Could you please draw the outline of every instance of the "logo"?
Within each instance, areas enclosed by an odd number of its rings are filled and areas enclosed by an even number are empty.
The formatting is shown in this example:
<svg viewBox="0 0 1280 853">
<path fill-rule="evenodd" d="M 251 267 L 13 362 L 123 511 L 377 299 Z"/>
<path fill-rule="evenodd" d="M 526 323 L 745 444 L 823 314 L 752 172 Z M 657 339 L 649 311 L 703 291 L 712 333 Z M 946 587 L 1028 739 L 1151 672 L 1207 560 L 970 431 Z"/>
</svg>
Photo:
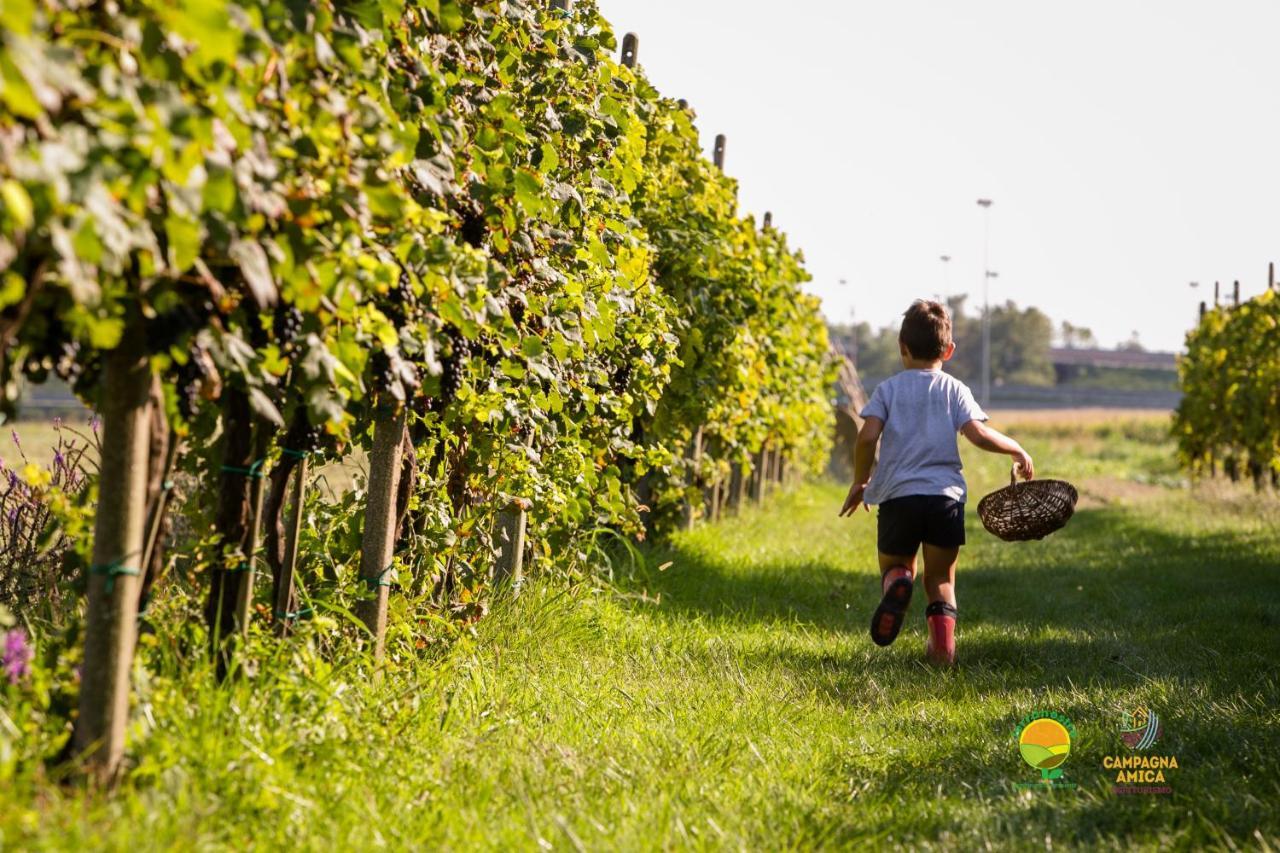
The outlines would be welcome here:
<svg viewBox="0 0 1280 853">
<path fill-rule="evenodd" d="M 1129 748 L 1139 750 L 1149 749 L 1157 740 L 1162 733 L 1160 722 L 1157 714 L 1144 707 L 1140 707 L 1134 711 L 1125 714 L 1121 735 L 1122 739 Z"/>
<path fill-rule="evenodd" d="M 1036 783 L 1018 783 L 1018 787 L 1076 787 L 1063 779 L 1063 765 L 1069 757 L 1075 731 L 1069 718 L 1057 712 L 1045 711 L 1034 711 L 1019 721 L 1016 734 L 1019 751 L 1024 761 L 1033 768 L 1040 771 L 1041 779 Z"/>
<path fill-rule="evenodd" d="M 1120 731 L 1121 739 L 1132 753 L 1125 755 L 1108 755 L 1103 758 L 1103 768 L 1116 774 L 1113 792 L 1120 795 L 1135 794 L 1169 794 L 1172 790 L 1167 784 L 1166 773 L 1180 768 L 1175 755 L 1146 754 L 1164 733 L 1158 714 L 1145 707 L 1139 707 L 1122 715 Z"/>
</svg>

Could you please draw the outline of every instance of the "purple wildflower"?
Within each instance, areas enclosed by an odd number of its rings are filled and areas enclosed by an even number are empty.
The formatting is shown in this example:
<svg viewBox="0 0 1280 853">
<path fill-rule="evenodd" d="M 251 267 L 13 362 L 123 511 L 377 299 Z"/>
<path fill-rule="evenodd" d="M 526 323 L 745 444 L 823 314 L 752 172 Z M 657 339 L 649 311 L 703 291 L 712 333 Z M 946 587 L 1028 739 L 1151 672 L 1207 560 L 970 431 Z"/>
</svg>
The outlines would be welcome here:
<svg viewBox="0 0 1280 853">
<path fill-rule="evenodd" d="M 59 450 L 55 452 L 54 459 L 54 463 L 55 467 L 60 467 L 65 463 L 65 458 L 62 452 Z"/>
<path fill-rule="evenodd" d="M 92 417 L 90 422 L 90 426 L 92 430 L 95 434 L 98 433 L 101 422 L 100 416 L 95 413 Z"/>
<path fill-rule="evenodd" d="M 16 486 L 18 478 L 16 472 L 10 469 L 8 473 L 8 481 L 10 486 L 12 487 Z"/>
<path fill-rule="evenodd" d="M 11 437 L 14 444 L 18 446 L 21 451 L 21 445 L 20 441 L 19 436 L 16 430 L 11 430 Z"/>
<path fill-rule="evenodd" d="M 4 637 L 3 651 L 0 663 L 8 677 L 10 684 L 16 684 L 30 673 L 30 664 L 34 654 L 25 632 L 22 628 L 16 628 L 7 632 Z"/>
<path fill-rule="evenodd" d="M 56 430 L 60 430 L 62 427 L 62 420 L 61 416 L 55 416 L 53 419 L 53 428 Z"/>
<path fill-rule="evenodd" d="M 9 509 L 7 515 L 7 521 L 11 524 L 13 524 L 17 518 L 18 514 L 18 509 L 16 506 Z"/>
</svg>

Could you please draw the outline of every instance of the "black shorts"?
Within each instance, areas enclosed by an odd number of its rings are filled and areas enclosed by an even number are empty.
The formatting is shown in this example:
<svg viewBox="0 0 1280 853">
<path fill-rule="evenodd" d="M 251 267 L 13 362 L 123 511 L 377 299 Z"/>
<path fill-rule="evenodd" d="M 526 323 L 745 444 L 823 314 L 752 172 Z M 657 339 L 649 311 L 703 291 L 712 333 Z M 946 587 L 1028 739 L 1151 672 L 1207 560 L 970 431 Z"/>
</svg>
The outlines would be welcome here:
<svg viewBox="0 0 1280 853">
<path fill-rule="evenodd" d="M 915 555 L 921 543 L 947 548 L 965 545 L 964 503 L 941 495 L 908 495 L 880 503 L 877 514 L 878 550 L 882 553 L 898 556 Z"/>
</svg>

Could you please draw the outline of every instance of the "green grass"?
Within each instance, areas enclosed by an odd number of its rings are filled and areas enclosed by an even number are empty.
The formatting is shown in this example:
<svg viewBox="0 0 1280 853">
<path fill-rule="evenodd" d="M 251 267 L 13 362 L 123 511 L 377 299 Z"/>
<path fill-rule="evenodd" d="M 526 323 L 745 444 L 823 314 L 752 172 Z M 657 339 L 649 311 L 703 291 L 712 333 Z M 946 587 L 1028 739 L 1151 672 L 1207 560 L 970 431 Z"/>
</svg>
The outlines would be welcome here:
<svg viewBox="0 0 1280 853">
<path fill-rule="evenodd" d="M 1161 430 L 1136 422 L 1127 427 L 1103 422 L 1019 427 L 1042 472 L 1077 480 L 1086 498 L 1070 526 L 1044 542 L 1009 545 L 990 538 L 972 517 L 958 576 L 960 668 L 940 673 L 923 665 L 923 605 L 918 600 L 896 645 L 873 647 L 865 631 L 877 594 L 873 514 L 837 520 L 843 485 L 811 484 L 727 522 L 686 534 L 614 584 L 538 582 L 453 642 L 372 685 L 358 658 L 331 665 L 306 636 L 284 647 L 260 637 L 258 678 L 214 689 L 203 666 L 155 651 L 161 674 L 147 679 L 132 743 L 136 770 L 114 799 L 53 785 L 26 766 L 0 794 L 0 848 L 379 847 L 562 849 L 909 847 L 1258 848 L 1280 844 L 1280 503 L 1242 490 L 1179 486 Z M 1101 758 L 1128 752 L 1120 739 L 1123 712 L 1141 703 L 1159 712 L 1165 731 L 1152 752 L 1178 756 L 1169 796 L 1115 796 Z M 1040 777 L 1019 755 L 1014 726 L 1024 714 L 1043 707 L 1070 716 L 1077 732 L 1063 777 L 1079 787 L 1049 791 L 1018 787 Z M 974 499 L 1007 477 L 1001 459 L 967 455 Z"/>
</svg>

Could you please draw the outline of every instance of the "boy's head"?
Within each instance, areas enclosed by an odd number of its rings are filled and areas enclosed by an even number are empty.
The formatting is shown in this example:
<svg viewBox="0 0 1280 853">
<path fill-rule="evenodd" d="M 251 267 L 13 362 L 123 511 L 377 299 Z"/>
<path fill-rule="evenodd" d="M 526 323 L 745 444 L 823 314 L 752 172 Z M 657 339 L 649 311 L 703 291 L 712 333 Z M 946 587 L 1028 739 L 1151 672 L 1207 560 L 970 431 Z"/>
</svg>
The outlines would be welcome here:
<svg viewBox="0 0 1280 853">
<path fill-rule="evenodd" d="M 917 299 L 904 314 L 899 336 L 900 348 L 904 357 L 923 362 L 942 361 L 949 359 L 954 351 L 951 320 L 946 308 L 937 301 Z"/>
</svg>

